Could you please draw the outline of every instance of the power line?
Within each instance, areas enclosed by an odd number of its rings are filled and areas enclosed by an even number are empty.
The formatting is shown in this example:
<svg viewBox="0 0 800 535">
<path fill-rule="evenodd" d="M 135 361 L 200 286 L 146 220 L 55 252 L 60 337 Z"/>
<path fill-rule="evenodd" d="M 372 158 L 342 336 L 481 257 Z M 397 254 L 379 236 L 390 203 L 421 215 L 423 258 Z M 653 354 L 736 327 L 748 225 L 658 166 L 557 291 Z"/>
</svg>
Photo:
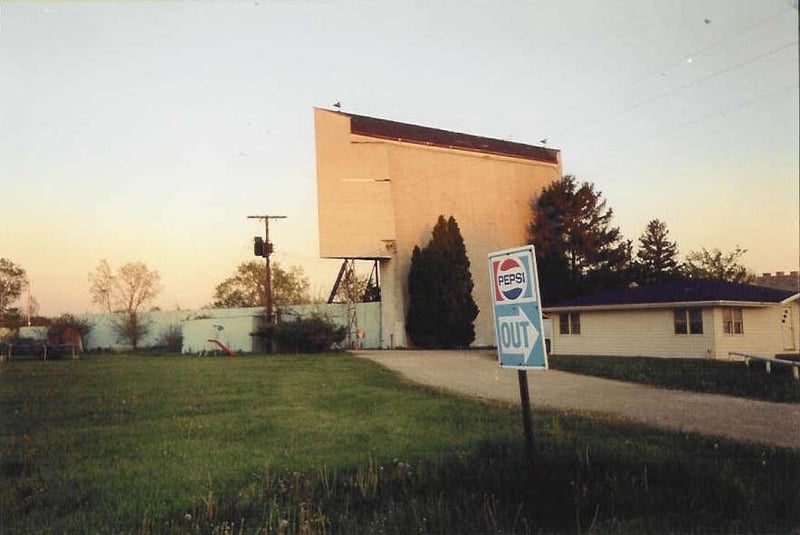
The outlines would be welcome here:
<svg viewBox="0 0 800 535">
<path fill-rule="evenodd" d="M 750 64 L 775 54 L 794 45 L 798 44 L 797 39 L 757 56 L 712 73 L 683 85 L 658 94 L 654 96 L 631 105 L 628 109 L 630 109 L 653 102 L 671 94 L 704 82 L 710 79 L 726 74 L 746 65 Z"/>
<path fill-rule="evenodd" d="M 561 134 L 562 136 L 566 136 L 575 131 L 581 129 L 597 124 L 642 106 L 653 102 L 688 88 L 733 71 L 747 65 L 763 59 L 798 44 L 797 39 L 761 54 L 712 73 L 675 88 L 662 92 L 648 98 L 618 109 L 603 116 L 598 117 L 578 128 L 574 128 Z"/>
<path fill-rule="evenodd" d="M 637 138 L 638 142 L 644 141 L 655 138 L 663 134 L 688 127 L 698 123 L 706 121 L 715 117 L 736 111 L 753 105 L 762 100 L 769 98 L 786 91 L 799 88 L 798 84 L 791 84 L 780 88 L 757 96 L 738 103 L 732 106 L 718 110 L 692 120 L 683 122 L 661 130 L 657 131 L 650 135 Z"/>
<path fill-rule="evenodd" d="M 739 39 L 748 33 L 775 20 L 789 11 L 793 11 L 797 8 L 793 5 L 759 20 L 727 36 L 717 40 L 706 46 L 687 53 L 684 57 L 696 58 L 734 39 Z M 599 93 L 606 96 L 625 90 L 629 90 L 654 77 L 686 63 L 684 58 L 666 66 L 649 72 L 635 81 Z M 630 107 L 625 106 L 606 115 L 601 116 L 581 125 L 576 125 L 568 128 L 560 133 L 554 134 L 560 136 L 566 136 L 578 130 L 582 130 L 631 109 L 643 104 L 645 102 L 633 103 Z"/>
<path fill-rule="evenodd" d="M 684 57 L 695 58 L 701 56 L 727 42 L 736 38 L 740 38 L 745 34 L 776 19 L 785 13 L 794 9 L 792 8 L 787 8 L 783 10 L 759 20 L 752 24 L 727 36 L 717 40 L 702 48 L 687 53 Z M 655 76 L 659 76 L 675 68 L 685 64 L 685 60 L 683 59 L 661 68 L 653 70 L 636 80 L 628 84 L 618 86 L 603 93 L 605 95 L 620 91 L 624 89 L 630 89 Z"/>
</svg>

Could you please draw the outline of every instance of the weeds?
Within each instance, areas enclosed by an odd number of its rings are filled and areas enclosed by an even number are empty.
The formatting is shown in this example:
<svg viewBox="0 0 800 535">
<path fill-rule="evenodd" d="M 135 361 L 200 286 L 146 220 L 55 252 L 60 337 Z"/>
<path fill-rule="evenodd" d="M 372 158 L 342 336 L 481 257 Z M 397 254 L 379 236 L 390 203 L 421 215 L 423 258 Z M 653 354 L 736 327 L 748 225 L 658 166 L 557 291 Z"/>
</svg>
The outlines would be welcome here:
<svg viewBox="0 0 800 535">
<path fill-rule="evenodd" d="M 380 474 L 384 468 L 376 463 L 371 457 L 367 464 L 359 464 L 356 472 L 355 483 L 362 497 L 366 501 L 370 501 L 377 495 L 380 478 Z"/>
<path fill-rule="evenodd" d="M 746 460 L 734 471 L 723 474 L 712 469 L 700 471 L 685 451 L 663 454 L 650 465 L 609 450 L 581 445 L 570 453 L 538 450 L 536 470 L 525 463 L 521 445 L 485 443 L 466 453 L 457 450 L 432 460 L 420 461 L 415 467 L 398 460 L 383 465 L 373 457 L 352 468 L 264 473 L 266 480 L 257 485 L 264 493 L 253 497 L 252 504 L 272 504 L 265 509 L 229 502 L 215 514 L 218 521 L 242 528 L 247 518 L 247 532 L 297 534 L 344 533 L 538 533 L 560 532 L 589 533 L 613 531 L 631 532 L 786 531 L 799 521 L 797 513 L 786 506 L 797 501 L 798 453 L 784 450 L 768 452 L 767 457 L 787 475 L 770 472 L 772 491 L 761 497 L 765 482 L 757 483 L 758 492 L 747 488 L 760 478 L 741 469 Z M 195 525 L 200 532 L 212 532 L 221 525 L 203 515 Z M 759 454 L 739 445 L 725 445 L 743 455 Z M 783 504 L 773 502 L 778 493 L 789 493 Z M 702 450 L 710 446 L 700 441 L 692 446 Z"/>
</svg>

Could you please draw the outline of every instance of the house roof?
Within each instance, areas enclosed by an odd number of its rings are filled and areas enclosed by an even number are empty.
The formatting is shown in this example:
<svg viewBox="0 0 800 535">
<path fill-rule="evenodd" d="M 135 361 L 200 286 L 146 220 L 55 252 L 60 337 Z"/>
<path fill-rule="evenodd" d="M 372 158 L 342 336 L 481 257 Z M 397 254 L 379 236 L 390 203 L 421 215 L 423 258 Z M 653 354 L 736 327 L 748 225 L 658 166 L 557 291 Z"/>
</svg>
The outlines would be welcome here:
<svg viewBox="0 0 800 535">
<path fill-rule="evenodd" d="M 509 156 L 557 164 L 559 151 L 554 149 L 495 139 L 405 123 L 364 116 L 338 112 L 349 117 L 351 121 L 351 133 L 366 136 L 390 140 L 438 147 L 460 149 L 485 153 Z"/>
<path fill-rule="evenodd" d="M 661 305 L 734 304 L 756 306 L 770 304 L 777 304 L 799 297 L 796 292 L 766 287 L 715 280 L 682 280 L 615 290 L 565 301 L 543 308 L 544 311 L 557 311 L 573 309 L 608 309 L 643 308 Z"/>
</svg>

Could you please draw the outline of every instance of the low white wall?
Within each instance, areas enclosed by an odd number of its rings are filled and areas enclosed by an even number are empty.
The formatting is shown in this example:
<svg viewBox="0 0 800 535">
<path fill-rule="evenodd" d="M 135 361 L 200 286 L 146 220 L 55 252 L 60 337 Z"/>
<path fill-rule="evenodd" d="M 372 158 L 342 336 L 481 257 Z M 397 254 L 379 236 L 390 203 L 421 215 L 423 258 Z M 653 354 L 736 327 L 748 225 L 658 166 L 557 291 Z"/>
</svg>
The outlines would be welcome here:
<svg viewBox="0 0 800 535">
<path fill-rule="evenodd" d="M 47 336 L 48 328 L 40 326 L 20 326 L 18 333 L 19 337 L 47 341 Z"/>
<path fill-rule="evenodd" d="M 174 328 L 181 330 L 183 338 L 182 353 L 195 353 L 221 349 L 208 339 L 217 339 L 235 352 L 254 352 L 258 348 L 250 334 L 256 330 L 262 317 L 263 307 L 250 308 L 155 311 L 142 313 L 142 319 L 149 323 L 149 332 L 139 343 L 140 349 L 162 345 L 166 332 Z M 284 307 L 281 311 L 282 321 L 292 321 L 296 318 L 318 315 L 335 324 L 348 327 L 350 314 L 355 311 L 355 325 L 364 338 L 358 338 L 354 328 L 344 346 L 371 348 L 380 348 L 380 303 L 360 303 L 355 305 L 335 304 L 319 304 Z M 89 314 L 80 316 L 91 323 L 92 329 L 85 339 L 85 349 L 130 349 L 129 345 L 119 339 L 113 328 L 114 314 Z"/>
<path fill-rule="evenodd" d="M 188 320 L 183 323 L 183 340 L 182 353 L 199 353 L 205 351 L 219 351 L 222 349 L 211 340 L 217 340 L 234 352 L 254 352 L 254 339 L 250 335 L 257 327 L 260 315 L 248 315 L 223 317 Z"/>
<path fill-rule="evenodd" d="M 217 319 L 246 316 L 250 317 L 261 314 L 262 308 L 239 308 L 237 309 L 211 309 L 160 311 L 154 311 L 142 313 L 142 320 L 149 323 L 149 333 L 139 342 L 139 347 L 145 348 L 161 345 L 166 332 L 173 328 L 184 330 L 184 325 L 188 322 L 201 319 Z M 131 346 L 120 340 L 112 327 L 116 314 L 89 314 L 80 316 L 89 321 L 93 327 L 85 339 L 85 348 L 90 349 L 127 349 Z M 184 344 L 186 343 L 184 332 Z"/>
</svg>

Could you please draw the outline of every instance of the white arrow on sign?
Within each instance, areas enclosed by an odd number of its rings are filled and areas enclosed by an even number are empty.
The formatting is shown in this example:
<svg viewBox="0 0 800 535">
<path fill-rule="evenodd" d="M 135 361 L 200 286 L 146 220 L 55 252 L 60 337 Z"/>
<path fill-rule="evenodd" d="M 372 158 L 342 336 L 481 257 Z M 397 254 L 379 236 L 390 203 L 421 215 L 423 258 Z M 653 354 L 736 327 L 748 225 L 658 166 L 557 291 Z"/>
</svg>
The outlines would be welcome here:
<svg viewBox="0 0 800 535">
<path fill-rule="evenodd" d="M 499 317 L 498 320 L 500 330 L 499 335 L 502 353 L 512 355 L 523 355 L 523 362 L 527 362 L 531 357 L 535 344 L 540 334 L 522 307 L 517 307 L 517 311 L 516 315 Z"/>
</svg>

